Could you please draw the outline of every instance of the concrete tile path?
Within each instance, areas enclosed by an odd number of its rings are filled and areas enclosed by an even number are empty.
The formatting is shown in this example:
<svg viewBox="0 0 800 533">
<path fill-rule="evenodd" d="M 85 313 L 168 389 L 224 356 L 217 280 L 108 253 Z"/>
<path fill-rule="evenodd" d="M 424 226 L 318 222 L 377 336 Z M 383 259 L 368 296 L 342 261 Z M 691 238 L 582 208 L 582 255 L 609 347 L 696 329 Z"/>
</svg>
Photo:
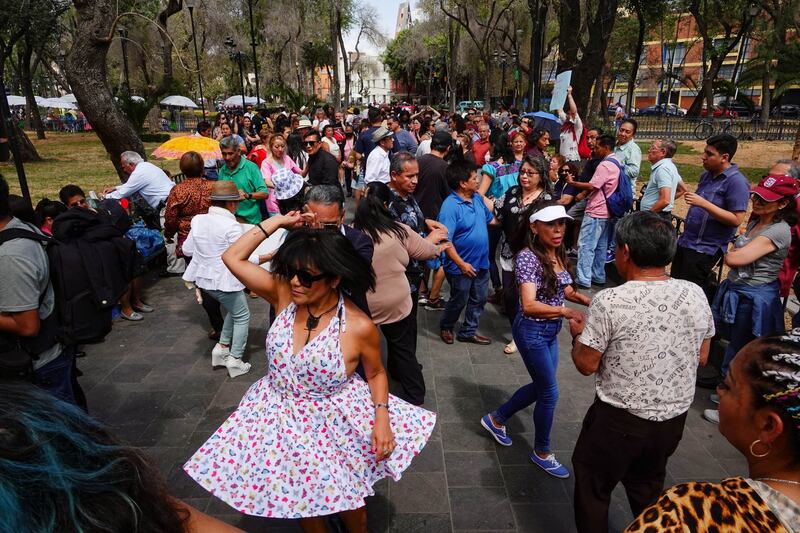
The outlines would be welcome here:
<svg viewBox="0 0 800 533">
<path fill-rule="evenodd" d="M 420 310 L 418 354 L 428 387 L 426 407 L 438 413 L 438 423 L 430 442 L 398 483 L 385 480 L 375 485 L 375 496 L 368 499 L 369 532 L 439 532 L 460 531 L 545 532 L 552 533 L 574 531 L 572 504 L 573 479 L 559 480 L 547 476 L 527 459 L 533 442 L 532 408 L 507 422 L 514 444 L 507 448 L 496 445 L 479 425 L 480 417 L 497 406 L 530 379 L 518 355 L 504 356 L 502 346 L 510 334 L 508 321 L 488 304 L 479 331 L 492 337 L 491 346 L 464 344 L 445 345 L 438 337 L 438 313 Z M 253 371 L 232 381 L 223 370 L 212 370 L 209 356 L 214 343 L 206 338 L 208 328 L 204 313 L 179 278 L 160 279 L 147 293 L 156 310 L 137 323 L 118 321 L 105 343 L 85 347 L 88 356 L 78 361 L 92 414 L 109 424 L 122 439 L 145 450 L 166 476 L 173 494 L 198 508 L 249 531 L 301 531 L 295 522 L 246 517 L 213 497 L 182 472 L 181 465 L 234 410 L 247 388 L 265 373 L 264 344 L 269 307 L 261 300 L 250 300 L 252 315 L 248 351 Z M 679 448 L 669 462 L 667 484 L 696 480 L 713 480 L 746 473 L 744 460 L 712 426 L 701 418 L 702 409 L 711 407 L 707 390 L 699 389 Z M 559 371 L 560 396 L 552 437 L 555 453 L 568 467 L 584 414 L 594 397 L 594 378 L 581 376 L 570 361 L 568 332 L 562 330 Z M 619 486 L 611 502 L 611 531 L 621 531 L 632 519 L 624 493 Z"/>
</svg>

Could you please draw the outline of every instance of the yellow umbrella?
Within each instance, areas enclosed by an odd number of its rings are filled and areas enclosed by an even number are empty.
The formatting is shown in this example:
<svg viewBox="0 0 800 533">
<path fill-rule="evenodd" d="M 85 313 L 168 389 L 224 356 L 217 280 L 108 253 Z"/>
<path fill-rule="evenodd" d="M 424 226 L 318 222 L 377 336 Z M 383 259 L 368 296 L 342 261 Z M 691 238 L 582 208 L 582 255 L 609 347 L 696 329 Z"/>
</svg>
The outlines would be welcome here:
<svg viewBox="0 0 800 533">
<path fill-rule="evenodd" d="M 159 146 L 152 154 L 155 157 L 165 159 L 178 159 L 187 152 L 192 151 L 199 153 L 205 159 L 221 159 L 222 157 L 219 147 L 219 142 L 213 139 L 200 136 L 191 135 L 173 138 Z"/>
</svg>

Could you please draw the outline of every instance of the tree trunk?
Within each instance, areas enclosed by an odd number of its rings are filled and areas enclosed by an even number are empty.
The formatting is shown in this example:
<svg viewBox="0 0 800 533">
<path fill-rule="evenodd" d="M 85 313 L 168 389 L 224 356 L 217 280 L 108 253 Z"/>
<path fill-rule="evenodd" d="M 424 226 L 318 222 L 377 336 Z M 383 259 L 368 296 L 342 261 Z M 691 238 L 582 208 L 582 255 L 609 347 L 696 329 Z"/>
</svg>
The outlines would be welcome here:
<svg viewBox="0 0 800 533">
<path fill-rule="evenodd" d="M 448 42 L 450 55 L 449 56 L 448 78 L 449 98 L 449 107 L 451 113 L 455 113 L 456 103 L 457 81 L 457 56 L 460 38 L 460 32 L 455 26 L 452 19 L 448 19 Z"/>
<path fill-rule="evenodd" d="M 646 29 L 646 23 L 643 10 L 643 5 L 639 2 L 635 2 L 635 9 L 638 22 L 638 33 L 634 59 L 629 76 L 627 88 L 625 111 L 627 115 L 630 115 L 638 73 L 641 56 L 643 52 Z"/>
<path fill-rule="evenodd" d="M 771 101 L 771 92 L 770 90 L 771 74 L 770 70 L 771 64 L 768 60 L 765 64 L 762 80 L 762 94 L 760 103 L 762 109 L 760 118 L 761 126 L 767 128 L 769 124 Z"/>
<path fill-rule="evenodd" d="M 20 65 L 20 72 L 21 82 L 26 99 L 26 113 L 29 124 L 29 128 L 36 131 L 38 139 L 46 139 L 43 122 L 40 115 L 38 106 L 35 101 L 32 80 L 31 60 L 33 52 L 29 37 L 27 35 L 23 41 Z"/>
<path fill-rule="evenodd" d="M 20 150 L 21 158 L 24 162 L 37 161 L 42 161 L 36 149 L 24 131 L 18 125 L 18 121 L 11 119 L 10 122 L 17 140 Z M 5 61 L 10 53 L 10 49 L 6 50 L 0 50 L 0 80 L 4 78 L 5 65 Z M 0 127 L 0 135 L 3 135 L 4 130 Z M 5 132 L 10 135 L 11 132 Z"/>
<path fill-rule="evenodd" d="M 123 112 L 116 105 L 107 79 L 106 58 L 114 31 L 114 19 L 111 14 L 115 12 L 116 3 L 111 0 L 74 0 L 76 24 L 74 34 L 73 45 L 66 58 L 67 64 L 66 75 L 81 109 L 103 144 L 121 180 L 125 181 L 128 177 L 120 170 L 120 155 L 125 151 L 135 151 L 146 158 L 144 147 L 133 126 Z"/>
<path fill-rule="evenodd" d="M 351 97 L 350 93 L 351 77 L 349 58 L 343 39 L 341 24 L 341 14 L 337 9 L 338 22 L 337 26 L 338 30 L 338 40 L 342 61 L 344 81 L 344 104 L 345 108 L 350 105 Z M 338 60 L 337 62 L 337 69 L 338 67 Z"/>
<path fill-rule="evenodd" d="M 587 118 L 591 117 L 602 116 L 605 108 L 604 95 L 604 85 L 603 83 L 605 75 L 607 71 L 607 65 L 604 64 L 596 78 L 594 84 L 588 113 L 586 114 Z"/>
<path fill-rule="evenodd" d="M 340 13 L 336 5 L 336 0 L 330 0 L 330 40 L 332 51 L 331 55 L 334 63 L 331 95 L 333 102 L 334 111 L 339 112 L 341 105 L 338 66 L 338 58 L 339 52 L 338 39 L 341 32 L 341 28 Z"/>
<path fill-rule="evenodd" d="M 800 161 L 800 126 L 799 124 L 796 134 L 792 155 L 792 159 L 796 161 Z"/>
</svg>

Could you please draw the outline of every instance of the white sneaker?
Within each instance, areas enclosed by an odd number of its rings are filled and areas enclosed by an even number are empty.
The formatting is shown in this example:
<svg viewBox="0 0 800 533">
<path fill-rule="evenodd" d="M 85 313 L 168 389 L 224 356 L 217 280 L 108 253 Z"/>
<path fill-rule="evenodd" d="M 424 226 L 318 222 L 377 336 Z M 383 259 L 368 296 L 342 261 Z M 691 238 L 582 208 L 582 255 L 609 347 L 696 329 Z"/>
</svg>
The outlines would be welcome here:
<svg viewBox="0 0 800 533">
<path fill-rule="evenodd" d="M 712 393 L 709 398 L 712 403 L 719 405 L 720 402 L 718 394 L 714 393 Z"/>
<path fill-rule="evenodd" d="M 226 366 L 226 360 L 230 353 L 230 348 L 222 346 L 221 344 L 217 343 L 212 350 L 212 367 Z"/>
<path fill-rule="evenodd" d="M 240 359 L 232 357 L 227 357 L 225 365 L 228 370 L 229 378 L 235 378 L 249 372 L 251 368 L 251 364 L 244 362 Z"/>
<path fill-rule="evenodd" d="M 703 418 L 712 423 L 719 424 L 719 411 L 715 409 L 706 409 L 703 413 Z"/>
</svg>

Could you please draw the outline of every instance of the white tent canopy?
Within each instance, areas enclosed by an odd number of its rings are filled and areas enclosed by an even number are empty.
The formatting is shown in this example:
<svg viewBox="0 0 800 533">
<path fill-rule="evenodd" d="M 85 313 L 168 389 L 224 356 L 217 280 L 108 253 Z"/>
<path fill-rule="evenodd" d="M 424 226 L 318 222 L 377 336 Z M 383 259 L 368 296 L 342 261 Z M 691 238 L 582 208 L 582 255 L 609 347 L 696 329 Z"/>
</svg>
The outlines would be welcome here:
<svg viewBox="0 0 800 533">
<path fill-rule="evenodd" d="M 190 99 L 186 97 L 178 95 L 173 95 L 165 98 L 159 102 L 163 105 L 178 107 L 194 108 L 198 108 L 198 105 L 196 104 Z"/>
<path fill-rule="evenodd" d="M 39 106 L 48 108 L 69 109 L 75 109 L 78 107 L 71 102 L 58 98 L 51 98 L 49 99 L 43 98 L 37 102 Z"/>
<path fill-rule="evenodd" d="M 233 95 L 225 100 L 223 103 L 226 107 L 242 107 L 242 95 Z M 263 103 L 266 102 L 262 99 L 259 99 L 253 96 L 244 96 L 245 105 L 256 105 L 259 101 Z"/>
<path fill-rule="evenodd" d="M 25 97 L 21 96 L 13 95 L 8 95 L 6 96 L 9 107 L 22 106 L 26 105 L 26 101 Z"/>
<path fill-rule="evenodd" d="M 69 102 L 76 104 L 77 104 L 77 100 L 74 94 L 70 93 L 68 94 L 60 97 L 60 99 Z"/>
</svg>

